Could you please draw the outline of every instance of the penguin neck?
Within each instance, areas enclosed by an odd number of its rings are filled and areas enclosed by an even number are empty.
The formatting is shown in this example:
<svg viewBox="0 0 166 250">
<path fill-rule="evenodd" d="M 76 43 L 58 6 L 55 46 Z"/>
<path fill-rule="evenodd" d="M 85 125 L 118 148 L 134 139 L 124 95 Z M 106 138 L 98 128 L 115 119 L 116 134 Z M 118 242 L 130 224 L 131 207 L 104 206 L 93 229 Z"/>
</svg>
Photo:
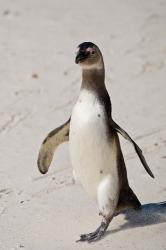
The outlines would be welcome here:
<svg viewBox="0 0 166 250">
<path fill-rule="evenodd" d="M 111 117 L 111 113 L 112 111 L 110 98 L 105 85 L 105 72 L 103 60 L 101 62 L 101 67 L 91 68 L 83 68 L 82 71 L 82 80 L 81 91 L 84 90 L 90 91 L 90 92 L 94 94 L 101 104 L 102 105 L 103 105 L 105 110 L 108 117 Z"/>
<path fill-rule="evenodd" d="M 106 89 L 105 84 L 105 72 L 104 65 L 103 61 L 100 63 L 102 64 L 95 67 L 85 68 L 82 69 L 82 84 L 81 89 L 86 89 L 90 91 L 100 92 L 102 89 L 102 91 Z"/>
</svg>

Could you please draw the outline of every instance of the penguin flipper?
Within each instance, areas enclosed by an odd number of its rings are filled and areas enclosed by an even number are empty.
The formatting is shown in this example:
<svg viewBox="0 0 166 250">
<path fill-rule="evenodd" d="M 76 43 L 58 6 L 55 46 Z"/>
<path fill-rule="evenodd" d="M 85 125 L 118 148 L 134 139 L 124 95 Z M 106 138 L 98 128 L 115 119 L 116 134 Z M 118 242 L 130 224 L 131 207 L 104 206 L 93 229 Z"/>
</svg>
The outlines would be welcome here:
<svg viewBox="0 0 166 250">
<path fill-rule="evenodd" d="M 70 118 L 67 122 L 50 132 L 44 140 L 40 148 L 37 163 L 39 171 L 43 174 L 47 173 L 48 170 L 53 158 L 54 153 L 57 147 L 62 143 L 69 140 L 69 134 Z"/>
<path fill-rule="evenodd" d="M 149 175 L 153 178 L 154 178 L 154 176 L 147 163 L 141 149 L 139 147 L 135 142 L 128 134 L 125 130 L 124 130 L 117 124 L 112 120 L 111 123 L 112 127 L 116 130 L 115 131 L 119 133 L 133 145 L 138 156 L 142 164 Z"/>
</svg>

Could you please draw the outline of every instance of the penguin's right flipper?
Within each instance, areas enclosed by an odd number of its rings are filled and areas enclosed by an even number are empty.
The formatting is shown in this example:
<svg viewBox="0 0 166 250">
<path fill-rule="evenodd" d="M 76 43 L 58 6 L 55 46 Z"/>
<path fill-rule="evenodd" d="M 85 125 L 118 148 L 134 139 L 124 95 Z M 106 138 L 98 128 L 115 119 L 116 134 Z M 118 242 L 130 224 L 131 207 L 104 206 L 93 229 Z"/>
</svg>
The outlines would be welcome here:
<svg viewBox="0 0 166 250">
<path fill-rule="evenodd" d="M 47 173 L 48 170 L 50 165 L 53 158 L 54 153 L 56 148 L 62 143 L 69 140 L 69 136 L 70 118 L 68 121 L 59 127 L 50 132 L 44 140 L 41 146 L 38 157 L 38 161 L 37 162 L 39 171 L 43 174 Z"/>
<path fill-rule="evenodd" d="M 147 163 L 144 156 L 143 155 L 142 151 L 139 147 L 134 141 L 128 134 L 128 133 L 124 130 L 117 124 L 112 120 L 111 123 L 112 127 L 126 139 L 130 142 L 131 142 L 134 147 L 137 154 L 140 160 L 148 174 L 153 178 L 154 178 L 154 176 Z"/>
</svg>

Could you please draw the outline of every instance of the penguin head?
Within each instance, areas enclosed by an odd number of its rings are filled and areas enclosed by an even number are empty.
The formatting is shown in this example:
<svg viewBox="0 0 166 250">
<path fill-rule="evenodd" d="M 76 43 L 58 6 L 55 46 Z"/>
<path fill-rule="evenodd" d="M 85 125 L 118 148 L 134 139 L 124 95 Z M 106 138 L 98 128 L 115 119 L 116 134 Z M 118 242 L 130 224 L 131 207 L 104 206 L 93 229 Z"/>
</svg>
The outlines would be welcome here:
<svg viewBox="0 0 166 250">
<path fill-rule="evenodd" d="M 84 42 L 79 45 L 76 50 L 76 54 L 75 63 L 80 65 L 83 68 L 90 68 L 97 67 L 101 64 L 102 58 L 102 57 L 101 53 L 99 49 L 96 45 L 91 42 Z"/>
</svg>

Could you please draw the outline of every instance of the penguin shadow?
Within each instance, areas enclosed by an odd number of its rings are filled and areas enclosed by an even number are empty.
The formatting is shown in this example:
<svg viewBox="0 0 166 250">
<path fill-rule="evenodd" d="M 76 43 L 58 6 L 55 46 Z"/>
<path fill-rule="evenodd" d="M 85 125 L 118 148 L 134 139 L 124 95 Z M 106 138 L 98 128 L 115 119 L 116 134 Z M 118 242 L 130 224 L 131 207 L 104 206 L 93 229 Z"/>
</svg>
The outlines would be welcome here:
<svg viewBox="0 0 166 250">
<path fill-rule="evenodd" d="M 142 205 L 140 210 L 133 210 L 131 209 L 122 211 L 122 212 L 120 213 L 124 215 L 125 223 L 118 228 L 116 229 L 110 230 L 106 233 L 109 234 L 116 233 L 122 230 L 126 230 L 130 228 L 134 228 L 148 226 L 162 223 L 166 222 L 166 201 L 162 202 L 156 203 L 151 203 Z"/>
</svg>

